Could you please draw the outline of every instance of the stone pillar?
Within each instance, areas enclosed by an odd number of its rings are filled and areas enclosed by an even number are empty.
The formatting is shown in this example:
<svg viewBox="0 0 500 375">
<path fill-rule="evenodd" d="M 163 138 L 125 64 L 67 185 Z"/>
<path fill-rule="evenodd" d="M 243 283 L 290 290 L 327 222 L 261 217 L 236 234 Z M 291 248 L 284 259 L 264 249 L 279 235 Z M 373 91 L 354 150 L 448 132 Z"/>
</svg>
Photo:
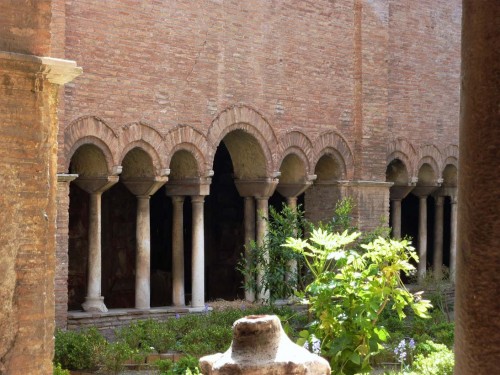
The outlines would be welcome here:
<svg viewBox="0 0 500 375">
<path fill-rule="evenodd" d="M 419 196 L 419 216 L 418 239 L 419 262 L 418 267 L 418 279 L 420 283 L 425 277 L 426 272 L 427 254 L 427 195 Z"/>
<path fill-rule="evenodd" d="M 455 284 L 456 269 L 457 235 L 457 201 L 456 196 L 451 196 L 451 213 L 450 222 L 451 220 L 450 227 L 450 280 Z"/>
<path fill-rule="evenodd" d="M 140 309 L 150 309 L 150 204 L 150 195 L 137 196 L 136 244 L 136 272 L 135 295 L 135 308 Z"/>
<path fill-rule="evenodd" d="M 245 253 L 247 264 L 251 261 L 250 255 L 251 249 L 251 242 L 255 240 L 255 235 L 256 231 L 255 224 L 255 202 L 254 197 L 246 196 L 248 197 L 244 197 L 244 220 L 245 242 Z M 253 302 L 255 299 L 255 291 L 245 288 L 245 299 L 250 302 Z M 248 284 L 249 280 L 247 279 L 252 276 L 245 275 L 245 284 Z"/>
<path fill-rule="evenodd" d="M 163 170 L 163 176 L 156 176 L 134 177 L 127 175 L 127 168 L 125 168 L 125 172 L 122 178 L 124 184 L 137 198 L 136 243 L 136 268 L 135 291 L 135 308 L 140 309 L 150 309 L 150 211 L 150 196 L 154 194 L 167 180 L 167 170 Z"/>
<path fill-rule="evenodd" d="M 173 292 L 172 297 L 174 306 L 185 306 L 185 292 L 184 285 L 185 281 L 184 270 L 184 249 L 183 226 L 183 212 L 184 196 L 172 196 L 173 210 L 172 233 L 172 282 Z"/>
<path fill-rule="evenodd" d="M 392 236 L 396 239 L 401 239 L 401 199 L 391 199 L 391 207 L 392 229 Z"/>
<path fill-rule="evenodd" d="M 500 361 L 500 328 L 499 307 L 500 274 L 499 270 L 500 254 L 498 247 L 500 240 L 500 176 L 498 167 L 500 144 L 500 113 L 499 109 L 500 87 L 500 39 L 498 24 L 500 17 L 500 5 L 498 0 L 463 0 L 462 45 L 461 101 L 459 146 L 460 154 L 458 173 L 458 224 L 455 315 L 455 375 L 498 373 L 498 365 Z"/>
<path fill-rule="evenodd" d="M 268 197 L 256 197 L 257 220 L 256 235 L 256 241 L 259 246 L 264 245 L 266 237 L 268 228 Z M 261 289 L 257 297 L 258 301 L 268 300 L 270 296 L 270 291 L 262 289 L 263 287 L 263 279 L 265 270 L 263 269 L 262 265 L 259 265 L 259 269 L 257 277 L 257 285 Z M 265 260 L 268 261 L 269 259 L 269 254 L 266 252 L 264 255 Z"/>
<path fill-rule="evenodd" d="M 67 327 L 68 296 L 68 263 L 69 219 L 69 192 L 70 182 L 77 178 L 78 174 L 57 174 L 57 209 L 56 254 L 55 291 L 55 320 L 57 328 L 64 329 Z"/>
<path fill-rule="evenodd" d="M 204 295 L 205 290 L 204 279 L 204 263 L 205 265 L 204 256 L 204 196 L 200 195 L 191 197 L 192 209 L 192 294 L 191 307 L 203 307 L 205 302 Z"/>
<path fill-rule="evenodd" d="M 443 253 L 443 212 L 444 197 L 440 195 L 434 196 L 435 202 L 435 210 L 434 233 L 434 245 L 433 262 L 433 266 L 434 276 L 435 280 L 440 280 L 442 277 Z"/>
<path fill-rule="evenodd" d="M 288 270 L 286 274 L 285 275 L 285 282 L 289 282 L 296 287 L 297 283 L 297 262 L 294 258 L 288 262 Z M 288 197 L 287 200 L 287 204 L 290 208 L 292 210 L 297 213 L 297 197 Z M 296 236 L 297 232 L 295 231 L 294 235 Z"/>
<path fill-rule="evenodd" d="M 102 193 L 118 182 L 118 176 L 93 177 L 80 177 L 75 180 L 75 183 L 90 194 L 89 219 L 89 228 L 88 232 L 89 240 L 88 269 L 87 294 L 85 301 L 82 306 L 85 311 L 107 312 L 107 309 L 104 303 L 104 299 L 101 295 L 101 199 Z M 121 171 L 120 167 L 115 168 Z"/>
</svg>

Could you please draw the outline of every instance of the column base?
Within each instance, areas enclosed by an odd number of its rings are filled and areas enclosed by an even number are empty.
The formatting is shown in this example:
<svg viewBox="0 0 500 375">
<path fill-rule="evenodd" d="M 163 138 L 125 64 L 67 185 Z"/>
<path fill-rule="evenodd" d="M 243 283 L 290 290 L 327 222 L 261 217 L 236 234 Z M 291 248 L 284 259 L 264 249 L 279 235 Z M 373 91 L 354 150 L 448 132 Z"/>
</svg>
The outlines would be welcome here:
<svg viewBox="0 0 500 375">
<path fill-rule="evenodd" d="M 85 301 L 82 305 L 83 310 L 86 312 L 107 312 L 108 310 L 104 303 L 104 297 L 100 296 L 101 297 L 86 297 Z"/>
</svg>

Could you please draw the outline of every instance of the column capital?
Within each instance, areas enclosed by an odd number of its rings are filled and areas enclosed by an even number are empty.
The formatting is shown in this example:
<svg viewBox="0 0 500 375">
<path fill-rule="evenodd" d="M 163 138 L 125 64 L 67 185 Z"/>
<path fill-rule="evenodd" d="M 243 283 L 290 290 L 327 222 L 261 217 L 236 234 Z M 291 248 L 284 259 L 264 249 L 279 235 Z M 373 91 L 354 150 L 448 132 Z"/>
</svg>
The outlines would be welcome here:
<svg viewBox="0 0 500 375">
<path fill-rule="evenodd" d="M 122 176 L 122 181 L 129 191 L 133 194 L 137 196 L 151 196 L 168 181 L 168 177 L 164 176 L 137 177 L 126 177 Z"/>
<path fill-rule="evenodd" d="M 191 196 L 202 195 L 204 196 L 209 195 L 210 191 L 211 177 L 196 177 L 198 178 L 193 178 L 178 180 L 170 180 L 165 186 L 167 196 Z"/>
<path fill-rule="evenodd" d="M 205 197 L 205 195 L 194 195 L 192 196 L 191 197 L 191 202 L 194 203 L 204 203 Z"/>
<path fill-rule="evenodd" d="M 251 179 L 245 180 L 235 179 L 235 184 L 239 194 L 243 197 L 249 196 L 260 197 L 265 197 L 269 198 L 274 192 L 279 181 L 277 178 L 261 178 L 257 179 Z"/>
<path fill-rule="evenodd" d="M 58 183 L 69 183 L 73 181 L 77 178 L 78 178 L 78 174 L 72 174 L 58 173 L 57 175 L 57 179 Z"/>
<path fill-rule="evenodd" d="M 424 186 L 418 186 L 418 185 L 410 192 L 413 194 L 418 197 L 426 197 L 428 196 L 436 190 L 440 188 L 439 187 L 438 185 Z"/>
<path fill-rule="evenodd" d="M 94 194 L 103 193 L 111 187 L 118 182 L 119 178 L 120 177 L 112 175 L 113 176 L 106 176 L 84 177 L 77 177 L 74 181 L 78 186 L 90 194 Z"/>
<path fill-rule="evenodd" d="M 183 203 L 185 200 L 185 196 L 179 195 L 171 195 L 169 196 L 174 204 L 181 203 Z"/>
<path fill-rule="evenodd" d="M 294 183 L 285 183 L 279 182 L 276 188 L 276 189 L 283 197 L 288 198 L 296 197 L 303 193 L 305 191 L 311 186 L 313 182 L 311 181 L 304 181 L 306 182 Z"/>
<path fill-rule="evenodd" d="M 401 200 L 405 198 L 415 187 L 414 185 L 394 185 L 390 187 L 390 199 L 393 200 Z"/>
</svg>

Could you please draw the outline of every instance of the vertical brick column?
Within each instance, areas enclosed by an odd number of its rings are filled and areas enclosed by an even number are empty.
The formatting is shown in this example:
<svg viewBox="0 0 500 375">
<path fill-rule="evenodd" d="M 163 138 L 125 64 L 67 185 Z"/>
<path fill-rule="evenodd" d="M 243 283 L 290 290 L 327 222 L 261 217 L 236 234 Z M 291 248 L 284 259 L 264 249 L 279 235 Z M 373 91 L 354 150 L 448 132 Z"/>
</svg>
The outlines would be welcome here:
<svg viewBox="0 0 500 375">
<path fill-rule="evenodd" d="M 56 327 L 64 329 L 67 327 L 68 293 L 68 251 L 69 229 L 69 190 L 70 182 L 79 176 L 75 174 L 58 174 L 57 179 L 58 183 L 57 188 L 57 196 L 56 251 L 55 288 L 55 315 Z"/>
</svg>

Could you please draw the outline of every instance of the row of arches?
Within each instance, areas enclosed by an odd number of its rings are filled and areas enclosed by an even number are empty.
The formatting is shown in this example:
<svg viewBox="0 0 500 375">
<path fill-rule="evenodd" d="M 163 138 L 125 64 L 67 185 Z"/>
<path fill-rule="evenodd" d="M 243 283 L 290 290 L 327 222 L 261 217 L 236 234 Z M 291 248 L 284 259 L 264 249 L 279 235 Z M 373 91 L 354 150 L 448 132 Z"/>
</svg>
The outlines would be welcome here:
<svg viewBox="0 0 500 375">
<path fill-rule="evenodd" d="M 145 124 L 133 123 L 114 130 L 97 117 L 84 117 L 72 122 L 65 131 L 64 154 L 67 172 L 77 178 L 70 184 L 69 227 L 68 308 L 77 311 L 82 303 L 85 311 L 106 311 L 107 307 L 115 308 L 165 306 L 165 305 L 202 307 L 206 299 L 243 297 L 260 299 L 266 296 L 250 296 L 241 289 L 242 279 L 235 267 L 249 240 L 262 240 L 265 232 L 265 216 L 270 204 L 278 208 L 284 203 L 294 205 L 305 202 L 304 193 L 314 182 L 322 191 L 311 189 L 307 194 L 319 194 L 327 200 L 323 206 L 332 206 L 342 195 L 339 182 L 353 181 L 354 156 L 346 140 L 334 131 L 321 134 L 313 142 L 301 131 L 293 130 L 278 138 L 265 118 L 249 107 L 235 106 L 221 113 L 204 134 L 189 126 L 179 126 L 164 134 Z M 409 142 L 399 139 L 388 146 L 387 180 L 397 186 L 438 184 L 442 174 L 441 167 L 451 156 L 446 154 L 452 147 L 440 152 L 434 146 L 415 151 Z M 432 171 L 428 183 L 428 166 Z"/>
</svg>

